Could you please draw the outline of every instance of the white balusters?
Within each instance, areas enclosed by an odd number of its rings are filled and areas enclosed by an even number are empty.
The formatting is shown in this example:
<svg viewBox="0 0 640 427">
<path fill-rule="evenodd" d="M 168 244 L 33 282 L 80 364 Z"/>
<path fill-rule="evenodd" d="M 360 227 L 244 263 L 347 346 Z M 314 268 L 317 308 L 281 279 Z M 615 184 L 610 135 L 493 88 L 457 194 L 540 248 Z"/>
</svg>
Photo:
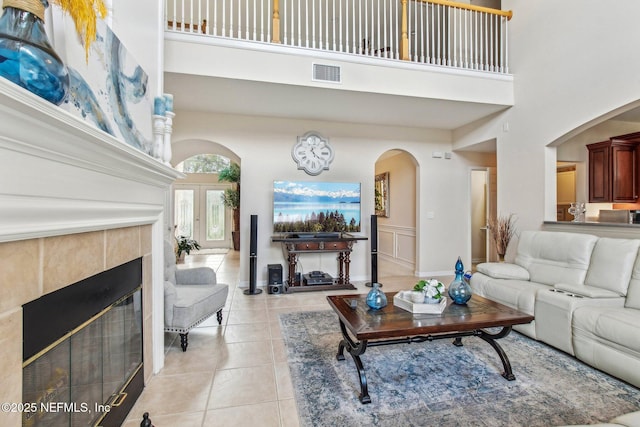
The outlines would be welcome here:
<svg viewBox="0 0 640 427">
<path fill-rule="evenodd" d="M 508 73 L 507 17 L 486 9 L 461 5 L 456 7 L 426 0 L 407 0 L 406 13 L 408 52 L 403 53 L 402 26 L 403 18 L 402 0 L 279 0 L 278 13 L 274 17 L 272 0 L 164 0 L 168 31 L 201 33 L 213 36 L 267 43 L 278 41 L 283 45 L 393 59 L 405 57 L 414 62 L 467 69 L 503 73 Z M 274 37 L 272 25 L 278 22 L 280 34 Z"/>
</svg>

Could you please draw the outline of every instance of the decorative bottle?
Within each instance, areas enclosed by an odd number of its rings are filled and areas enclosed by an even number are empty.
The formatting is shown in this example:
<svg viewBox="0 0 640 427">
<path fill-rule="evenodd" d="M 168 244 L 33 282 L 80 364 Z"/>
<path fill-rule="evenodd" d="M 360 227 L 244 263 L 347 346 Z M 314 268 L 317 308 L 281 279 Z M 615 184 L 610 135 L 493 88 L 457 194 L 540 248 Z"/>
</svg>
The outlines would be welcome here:
<svg viewBox="0 0 640 427">
<path fill-rule="evenodd" d="M 50 44 L 44 28 L 44 11 L 49 5 L 48 0 L 4 0 L 3 5 L 4 11 L 0 20 L 0 75 L 39 96 L 57 105 L 61 104 L 66 98 L 69 85 L 69 77 L 68 70 Z"/>
<path fill-rule="evenodd" d="M 455 304 L 459 304 L 461 305 L 466 304 L 472 295 L 472 290 L 470 286 L 467 282 L 464 277 L 464 267 L 460 257 L 459 256 L 455 266 L 455 277 L 449 286 L 448 291 L 449 296 Z"/>
<path fill-rule="evenodd" d="M 387 304 L 387 298 L 384 292 L 381 291 L 379 283 L 372 283 L 372 288 L 367 295 L 366 302 L 368 306 L 372 309 L 376 310 L 385 307 Z"/>
</svg>

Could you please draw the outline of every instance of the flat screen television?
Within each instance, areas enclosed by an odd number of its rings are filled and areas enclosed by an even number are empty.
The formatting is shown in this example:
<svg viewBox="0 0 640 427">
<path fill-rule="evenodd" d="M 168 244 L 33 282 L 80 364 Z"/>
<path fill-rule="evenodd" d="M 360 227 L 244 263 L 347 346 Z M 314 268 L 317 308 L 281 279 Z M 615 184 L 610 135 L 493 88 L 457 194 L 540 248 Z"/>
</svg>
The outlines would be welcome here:
<svg viewBox="0 0 640 427">
<path fill-rule="evenodd" d="M 311 233 L 334 232 L 361 232 L 361 183 L 302 181 L 274 181 L 273 204 L 273 232 L 278 233 Z"/>
</svg>

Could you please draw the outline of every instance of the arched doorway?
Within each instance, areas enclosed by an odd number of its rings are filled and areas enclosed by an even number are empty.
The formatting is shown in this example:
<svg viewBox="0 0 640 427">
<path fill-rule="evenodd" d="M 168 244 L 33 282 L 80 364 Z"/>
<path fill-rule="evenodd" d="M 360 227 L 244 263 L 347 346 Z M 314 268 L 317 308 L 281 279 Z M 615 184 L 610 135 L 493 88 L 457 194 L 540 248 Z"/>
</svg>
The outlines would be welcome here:
<svg viewBox="0 0 640 427">
<path fill-rule="evenodd" d="M 233 164 L 239 166 L 239 160 L 235 154 L 221 145 L 208 141 L 185 141 L 178 143 L 174 143 L 174 155 L 172 160 L 175 168 L 187 176 L 183 179 L 178 179 L 173 185 L 170 223 L 175 235 L 187 236 L 196 240 L 203 249 L 214 248 L 230 248 L 235 247 L 232 243 L 233 210 L 228 204 L 230 193 L 237 190 L 236 184 L 225 182 L 220 182 L 218 173 Z"/>
<path fill-rule="evenodd" d="M 416 233 L 418 197 L 417 174 L 417 161 L 411 154 L 403 150 L 386 150 L 375 163 L 375 174 L 377 180 L 388 179 L 384 187 L 388 191 L 383 205 L 384 209 L 375 208 L 378 216 L 378 264 L 379 276 L 415 275 L 417 259 L 417 233 Z"/>
</svg>

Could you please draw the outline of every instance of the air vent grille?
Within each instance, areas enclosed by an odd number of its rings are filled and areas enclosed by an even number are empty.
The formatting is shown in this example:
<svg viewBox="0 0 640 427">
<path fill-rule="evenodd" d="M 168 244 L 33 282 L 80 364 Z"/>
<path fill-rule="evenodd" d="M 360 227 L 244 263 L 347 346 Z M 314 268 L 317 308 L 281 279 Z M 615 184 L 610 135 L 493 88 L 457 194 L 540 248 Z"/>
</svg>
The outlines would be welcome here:
<svg viewBox="0 0 640 427">
<path fill-rule="evenodd" d="M 313 64 L 313 80 L 340 83 L 341 81 L 341 67 L 337 66 L 318 64 Z"/>
</svg>

